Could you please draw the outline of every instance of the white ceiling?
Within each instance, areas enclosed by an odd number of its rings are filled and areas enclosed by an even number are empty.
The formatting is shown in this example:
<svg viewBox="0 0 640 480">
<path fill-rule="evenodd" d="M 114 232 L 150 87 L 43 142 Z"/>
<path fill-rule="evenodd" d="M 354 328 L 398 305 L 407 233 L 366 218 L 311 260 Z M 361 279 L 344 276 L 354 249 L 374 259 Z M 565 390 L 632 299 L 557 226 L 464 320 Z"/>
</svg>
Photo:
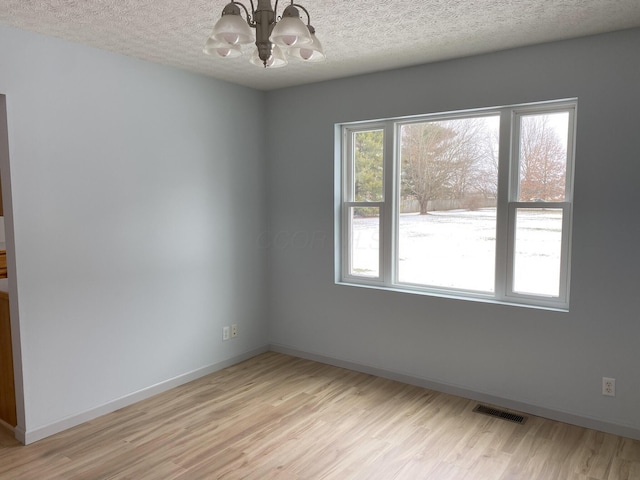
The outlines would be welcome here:
<svg viewBox="0 0 640 480">
<path fill-rule="evenodd" d="M 257 89 L 267 90 L 482 53 L 640 26 L 640 0 L 296 0 L 308 9 L 318 37 L 323 44 L 328 60 L 322 63 L 308 63 L 292 60 L 282 69 L 265 69 L 249 64 L 248 56 L 232 59 L 213 58 L 202 53 L 202 48 L 227 0 L 0 0 L 0 23 L 6 25 L 200 73 Z M 289 0 L 280 0 L 279 15 Z"/>
</svg>

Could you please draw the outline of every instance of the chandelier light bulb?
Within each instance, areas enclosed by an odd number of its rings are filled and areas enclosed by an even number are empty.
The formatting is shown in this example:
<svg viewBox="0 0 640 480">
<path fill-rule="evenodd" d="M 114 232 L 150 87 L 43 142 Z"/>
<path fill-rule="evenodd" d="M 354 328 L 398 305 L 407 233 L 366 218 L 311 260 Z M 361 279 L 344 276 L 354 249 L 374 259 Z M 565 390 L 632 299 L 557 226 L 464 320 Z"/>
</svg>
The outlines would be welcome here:
<svg viewBox="0 0 640 480">
<path fill-rule="evenodd" d="M 289 48 L 288 53 L 289 55 L 308 62 L 317 62 L 322 61 L 326 58 L 321 44 L 315 35 L 315 31 L 314 26 L 308 25 L 308 29 L 312 40 L 312 44 L 299 47 L 294 46 L 293 48 Z"/>
<path fill-rule="evenodd" d="M 224 58 L 232 58 L 241 56 L 242 52 L 239 45 L 228 45 L 227 43 L 216 40 L 211 36 L 207 41 L 203 49 L 203 52 L 208 55 L 217 56 Z"/>
<path fill-rule="evenodd" d="M 230 55 L 231 51 L 231 49 L 229 48 L 220 48 L 216 50 L 219 55 L 224 58 L 228 57 Z"/>
<path fill-rule="evenodd" d="M 282 35 L 282 43 L 283 43 L 288 46 L 293 46 L 297 43 L 298 39 L 298 37 L 294 35 Z"/>
<path fill-rule="evenodd" d="M 300 48 L 300 56 L 305 60 L 309 60 L 313 54 L 314 52 L 313 50 L 306 48 Z"/>
<path fill-rule="evenodd" d="M 221 34 L 221 35 L 225 42 L 231 45 L 233 45 L 237 44 L 239 40 L 239 36 L 238 34 L 225 32 Z"/>
</svg>

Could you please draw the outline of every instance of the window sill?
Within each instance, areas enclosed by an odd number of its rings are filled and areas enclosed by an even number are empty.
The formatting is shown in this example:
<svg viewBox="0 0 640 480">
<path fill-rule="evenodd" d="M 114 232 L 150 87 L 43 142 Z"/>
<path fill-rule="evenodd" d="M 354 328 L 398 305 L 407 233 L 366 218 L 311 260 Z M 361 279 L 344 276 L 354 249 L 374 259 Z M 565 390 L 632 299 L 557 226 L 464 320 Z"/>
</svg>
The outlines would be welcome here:
<svg viewBox="0 0 640 480">
<path fill-rule="evenodd" d="M 408 294 L 462 301 L 467 301 L 514 307 L 542 310 L 555 312 L 568 313 L 570 309 L 565 307 L 513 302 L 504 300 L 500 300 L 489 296 L 456 294 L 448 292 L 429 290 L 405 288 L 399 286 L 393 287 L 383 285 L 365 284 L 341 281 L 336 281 L 335 284 L 341 286 L 353 287 L 394 292 L 404 294 Z"/>
</svg>

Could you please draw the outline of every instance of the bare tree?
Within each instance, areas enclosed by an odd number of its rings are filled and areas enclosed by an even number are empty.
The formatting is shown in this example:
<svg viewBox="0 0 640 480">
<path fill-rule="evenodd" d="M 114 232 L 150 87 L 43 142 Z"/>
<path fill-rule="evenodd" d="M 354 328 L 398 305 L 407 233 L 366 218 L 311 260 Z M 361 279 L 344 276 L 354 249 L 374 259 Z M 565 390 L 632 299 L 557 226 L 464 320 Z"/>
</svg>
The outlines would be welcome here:
<svg viewBox="0 0 640 480">
<path fill-rule="evenodd" d="M 471 209 L 475 199 L 497 198 L 499 131 L 498 117 L 488 117 L 434 121 L 403 125 L 401 132 L 402 195 L 413 197 L 420 204 L 420 214 L 427 214 L 431 201 L 442 199 L 455 199 L 457 205 L 465 205 Z M 552 114 L 522 116 L 520 132 L 519 199 L 523 201 L 561 201 L 564 197 L 566 170 L 566 142 L 560 138 L 555 124 L 551 119 Z"/>
<path fill-rule="evenodd" d="M 523 117 L 521 124 L 520 141 L 520 186 L 519 197 L 521 201 L 533 201 L 537 200 L 552 201 L 564 201 L 566 169 L 566 148 L 561 141 L 555 128 L 551 125 L 548 114 Z"/>
<path fill-rule="evenodd" d="M 475 187 L 478 193 L 486 198 L 497 198 L 498 184 L 499 156 L 499 129 L 497 125 L 493 128 L 486 128 L 479 145 L 481 158 L 478 167 Z"/>
<path fill-rule="evenodd" d="M 487 125 L 483 118 L 471 118 L 410 124 L 402 126 L 402 194 L 414 197 L 420 205 L 420 214 L 427 214 L 429 202 L 436 199 L 462 199 L 469 195 L 481 193 L 488 190 L 495 190 L 495 180 L 490 179 L 493 168 L 491 164 L 494 160 L 491 152 L 487 152 L 481 140 L 487 136 Z"/>
</svg>

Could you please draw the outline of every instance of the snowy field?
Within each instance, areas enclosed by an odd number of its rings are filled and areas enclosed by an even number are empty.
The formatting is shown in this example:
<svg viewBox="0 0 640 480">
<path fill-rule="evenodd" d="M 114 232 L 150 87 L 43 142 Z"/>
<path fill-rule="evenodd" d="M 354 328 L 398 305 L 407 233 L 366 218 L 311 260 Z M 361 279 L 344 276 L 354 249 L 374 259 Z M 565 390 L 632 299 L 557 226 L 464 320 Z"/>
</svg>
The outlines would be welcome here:
<svg viewBox="0 0 640 480">
<path fill-rule="evenodd" d="M 496 210 L 489 208 L 475 211 L 458 210 L 431 212 L 427 215 L 412 214 L 400 214 L 398 237 L 398 282 L 405 283 L 493 293 L 495 272 Z M 562 214 L 560 210 L 546 210 L 522 211 L 517 219 L 514 289 L 519 292 L 558 296 Z M 353 244 L 352 273 L 364 276 L 378 276 L 378 218 L 353 218 Z"/>
</svg>

